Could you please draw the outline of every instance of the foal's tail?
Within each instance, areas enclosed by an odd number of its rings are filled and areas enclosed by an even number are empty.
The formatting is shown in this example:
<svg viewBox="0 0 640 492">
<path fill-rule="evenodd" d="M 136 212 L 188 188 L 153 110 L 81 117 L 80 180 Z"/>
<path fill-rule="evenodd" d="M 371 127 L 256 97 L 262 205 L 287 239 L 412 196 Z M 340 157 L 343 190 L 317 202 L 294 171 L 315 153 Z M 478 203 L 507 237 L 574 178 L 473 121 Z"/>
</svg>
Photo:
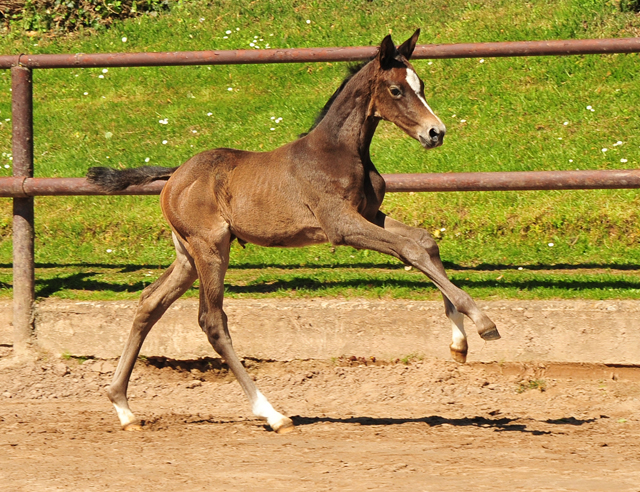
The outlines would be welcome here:
<svg viewBox="0 0 640 492">
<path fill-rule="evenodd" d="M 168 179 L 179 167 L 168 168 L 152 166 L 143 166 L 136 168 L 118 170 L 106 167 L 93 167 L 88 170 L 86 177 L 89 182 L 98 186 L 108 192 L 122 191 L 131 185 L 143 185 L 158 180 Z"/>
</svg>

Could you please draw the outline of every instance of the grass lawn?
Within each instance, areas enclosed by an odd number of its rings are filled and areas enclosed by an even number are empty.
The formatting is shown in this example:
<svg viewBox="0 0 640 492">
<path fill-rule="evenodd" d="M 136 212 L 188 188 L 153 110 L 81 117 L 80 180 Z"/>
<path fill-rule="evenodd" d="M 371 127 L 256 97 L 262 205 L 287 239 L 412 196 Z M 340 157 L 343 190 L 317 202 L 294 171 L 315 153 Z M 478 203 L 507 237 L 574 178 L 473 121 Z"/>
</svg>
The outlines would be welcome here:
<svg viewBox="0 0 640 492">
<path fill-rule="evenodd" d="M 304 133 L 347 72 L 341 63 L 275 65 L 35 70 L 35 176 L 82 177 L 89 166 L 177 165 L 201 150 L 226 146 L 258 151 L 272 149 Z M 640 61 L 638 54 L 443 60 L 417 60 L 414 64 L 425 83 L 427 99 L 449 129 L 443 146 L 429 152 L 390 124 L 381 123 L 372 147 L 374 161 L 383 173 L 595 169 L 637 168 L 640 163 Z M 527 3 L 502 1 L 335 1 L 311 2 L 259 1 L 247 7 L 225 0 L 213 2 L 186 1 L 173 5 L 169 13 L 119 22 L 107 30 L 83 31 L 67 36 L 11 31 L 0 36 L 0 53 L 129 52 L 373 45 L 390 32 L 399 43 L 420 26 L 422 43 L 440 43 L 640 36 L 640 15 L 620 11 L 616 2 L 593 0 L 538 1 Z M 429 230 L 439 239 L 442 256 L 456 284 L 478 298 L 640 298 L 638 206 L 639 194 L 635 189 L 546 192 L 400 193 L 387 195 L 382 210 L 397 219 Z M 154 197 L 36 197 L 37 294 L 40 298 L 113 299 L 133 298 L 173 260 L 170 233 Z M 426 299 L 438 298 L 433 286 L 419 273 L 377 253 L 325 245 L 295 250 L 233 246 L 226 295 L 238 297 L 287 296 L 353 296 Z M 11 176 L 10 71 L 0 71 L 0 176 Z M 11 296 L 11 201 L 0 200 L 0 296 Z"/>
</svg>

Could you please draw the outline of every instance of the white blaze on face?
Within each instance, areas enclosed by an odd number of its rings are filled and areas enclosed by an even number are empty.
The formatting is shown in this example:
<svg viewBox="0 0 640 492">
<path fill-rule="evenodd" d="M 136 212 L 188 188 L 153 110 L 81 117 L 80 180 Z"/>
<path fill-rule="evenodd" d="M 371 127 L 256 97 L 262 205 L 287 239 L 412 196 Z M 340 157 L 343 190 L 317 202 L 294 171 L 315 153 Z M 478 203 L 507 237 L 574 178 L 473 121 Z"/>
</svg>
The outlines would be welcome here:
<svg viewBox="0 0 640 492">
<path fill-rule="evenodd" d="M 440 123 L 442 123 L 440 119 L 436 116 L 432 109 L 429 106 L 424 98 L 421 94 L 421 87 L 420 80 L 416 73 L 407 67 L 406 72 L 406 80 L 408 84 L 415 93 L 419 99 L 432 114 L 437 118 Z"/>
</svg>

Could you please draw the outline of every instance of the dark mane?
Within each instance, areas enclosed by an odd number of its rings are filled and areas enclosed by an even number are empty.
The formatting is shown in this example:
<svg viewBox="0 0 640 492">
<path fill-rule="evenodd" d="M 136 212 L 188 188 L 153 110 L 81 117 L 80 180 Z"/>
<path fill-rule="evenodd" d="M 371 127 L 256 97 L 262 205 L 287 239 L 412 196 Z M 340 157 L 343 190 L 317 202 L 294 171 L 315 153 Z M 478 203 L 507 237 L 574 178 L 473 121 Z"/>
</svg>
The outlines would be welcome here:
<svg viewBox="0 0 640 492">
<path fill-rule="evenodd" d="M 337 90 L 333 94 L 318 114 L 313 124 L 306 133 L 299 134 L 299 138 L 306 135 L 316 128 L 326 115 L 337 97 L 341 92 L 349 81 L 363 68 L 368 64 L 370 60 L 356 64 L 352 64 L 348 66 L 348 73 Z"/>
</svg>

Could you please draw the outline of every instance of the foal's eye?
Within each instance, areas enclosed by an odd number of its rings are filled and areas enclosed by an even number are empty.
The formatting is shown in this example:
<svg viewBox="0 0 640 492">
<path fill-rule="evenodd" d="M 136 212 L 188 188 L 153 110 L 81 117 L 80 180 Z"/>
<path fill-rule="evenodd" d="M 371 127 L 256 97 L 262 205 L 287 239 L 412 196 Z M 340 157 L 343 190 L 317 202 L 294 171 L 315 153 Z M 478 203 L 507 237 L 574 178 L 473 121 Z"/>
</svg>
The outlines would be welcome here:
<svg viewBox="0 0 640 492">
<path fill-rule="evenodd" d="M 399 98 L 401 95 L 402 97 L 402 92 L 400 88 L 395 86 L 392 86 L 389 90 L 389 91 L 394 98 Z"/>
</svg>

